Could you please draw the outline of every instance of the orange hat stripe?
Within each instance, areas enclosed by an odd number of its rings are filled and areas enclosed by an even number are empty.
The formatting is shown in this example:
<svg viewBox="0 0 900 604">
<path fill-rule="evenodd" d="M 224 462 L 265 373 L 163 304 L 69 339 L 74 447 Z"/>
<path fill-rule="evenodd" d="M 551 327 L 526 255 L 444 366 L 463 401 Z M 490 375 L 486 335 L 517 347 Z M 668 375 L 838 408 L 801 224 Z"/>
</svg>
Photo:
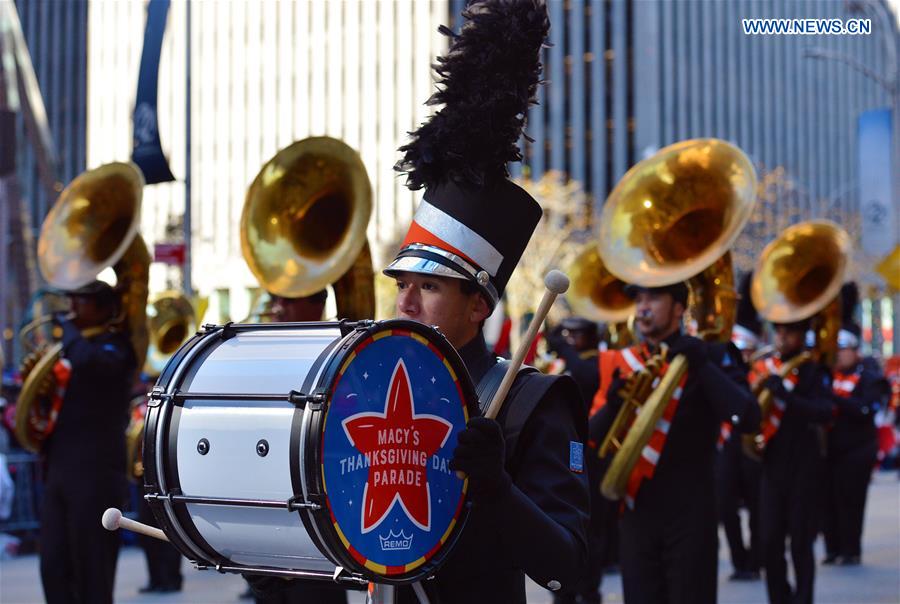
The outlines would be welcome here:
<svg viewBox="0 0 900 604">
<path fill-rule="evenodd" d="M 401 250 L 409 244 L 424 244 L 434 246 L 459 256 L 474 266 L 481 268 L 478 264 L 462 251 L 444 241 L 427 230 L 416 222 L 413 221 L 407 234 L 401 246 Z"/>
</svg>

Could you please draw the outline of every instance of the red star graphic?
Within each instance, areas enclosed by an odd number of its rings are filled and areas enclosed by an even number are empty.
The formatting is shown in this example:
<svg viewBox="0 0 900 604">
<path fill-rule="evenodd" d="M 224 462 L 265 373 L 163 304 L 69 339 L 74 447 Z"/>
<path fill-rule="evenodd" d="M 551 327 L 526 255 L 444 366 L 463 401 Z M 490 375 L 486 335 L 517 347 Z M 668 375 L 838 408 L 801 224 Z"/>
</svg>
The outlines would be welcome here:
<svg viewBox="0 0 900 604">
<path fill-rule="evenodd" d="M 346 418 L 342 423 L 349 442 L 369 459 L 369 471 L 363 495 L 362 532 L 366 533 L 378 527 L 387 516 L 394 504 L 398 502 L 410 520 L 421 529 L 430 531 L 430 491 L 427 481 L 427 461 L 445 444 L 453 426 L 446 420 L 435 415 L 416 415 L 407 369 L 401 358 L 393 370 L 383 413 L 360 413 Z"/>
</svg>

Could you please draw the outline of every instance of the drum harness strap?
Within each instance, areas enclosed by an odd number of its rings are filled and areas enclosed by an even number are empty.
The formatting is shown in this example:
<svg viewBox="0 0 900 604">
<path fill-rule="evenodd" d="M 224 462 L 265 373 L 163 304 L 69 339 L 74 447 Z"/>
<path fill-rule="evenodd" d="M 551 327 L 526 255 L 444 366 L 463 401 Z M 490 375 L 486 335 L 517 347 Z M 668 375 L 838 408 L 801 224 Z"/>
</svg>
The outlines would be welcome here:
<svg viewBox="0 0 900 604">
<path fill-rule="evenodd" d="M 515 404 L 505 404 L 497 421 L 501 424 L 506 445 L 507 460 L 513 460 L 518 438 L 528 419 L 548 390 L 557 381 L 553 379 L 530 379 L 531 374 L 542 375 L 535 367 L 523 366 L 519 371 L 507 398 L 508 400 L 515 399 Z M 489 369 L 476 387 L 476 393 L 479 403 L 479 410 L 483 415 L 500 385 L 509 365 L 509 360 L 498 357 L 496 364 Z"/>
</svg>

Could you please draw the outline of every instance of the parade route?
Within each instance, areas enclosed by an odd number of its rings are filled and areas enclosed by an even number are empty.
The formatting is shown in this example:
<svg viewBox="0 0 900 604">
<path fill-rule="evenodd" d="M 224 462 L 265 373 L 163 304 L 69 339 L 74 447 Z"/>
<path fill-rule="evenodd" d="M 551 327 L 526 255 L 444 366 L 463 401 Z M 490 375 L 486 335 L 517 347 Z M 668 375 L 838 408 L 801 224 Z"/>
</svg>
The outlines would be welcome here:
<svg viewBox="0 0 900 604">
<path fill-rule="evenodd" d="M 864 539 L 864 564 L 859 567 L 818 566 L 816 580 L 816 603 L 821 604 L 900 604 L 900 483 L 895 472 L 883 472 L 876 475 L 869 492 Z M 147 582 L 143 553 L 136 546 L 122 549 L 119 559 L 115 595 L 116 602 L 131 604 L 227 604 L 252 601 L 237 598 L 245 586 L 240 577 L 193 570 L 188 564 L 184 564 L 185 580 L 183 592 L 163 595 L 138 595 L 136 590 Z M 37 556 L 30 555 L 11 560 L 0 561 L 0 604 L 30 604 L 43 602 Z M 720 547 L 719 582 L 719 604 L 763 604 L 766 600 L 764 582 L 738 583 L 727 581 L 731 570 L 727 557 L 727 547 Z M 620 581 L 618 575 L 604 577 L 604 603 L 623 602 Z M 552 601 L 549 593 L 534 584 L 529 584 L 529 603 L 546 604 Z M 352 604 L 364 603 L 363 593 L 356 593 L 348 600 Z M 817 561 L 823 556 L 820 539 L 817 543 Z"/>
</svg>

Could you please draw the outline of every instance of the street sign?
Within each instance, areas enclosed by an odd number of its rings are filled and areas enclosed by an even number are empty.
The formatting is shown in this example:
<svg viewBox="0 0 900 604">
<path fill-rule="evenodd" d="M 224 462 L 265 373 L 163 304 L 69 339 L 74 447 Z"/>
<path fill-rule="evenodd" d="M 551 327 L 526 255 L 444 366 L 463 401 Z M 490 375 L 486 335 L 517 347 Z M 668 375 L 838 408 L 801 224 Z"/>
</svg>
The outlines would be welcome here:
<svg viewBox="0 0 900 604">
<path fill-rule="evenodd" d="M 185 259 L 185 243 L 159 243 L 154 245 L 154 261 L 171 265 L 183 266 Z"/>
</svg>

